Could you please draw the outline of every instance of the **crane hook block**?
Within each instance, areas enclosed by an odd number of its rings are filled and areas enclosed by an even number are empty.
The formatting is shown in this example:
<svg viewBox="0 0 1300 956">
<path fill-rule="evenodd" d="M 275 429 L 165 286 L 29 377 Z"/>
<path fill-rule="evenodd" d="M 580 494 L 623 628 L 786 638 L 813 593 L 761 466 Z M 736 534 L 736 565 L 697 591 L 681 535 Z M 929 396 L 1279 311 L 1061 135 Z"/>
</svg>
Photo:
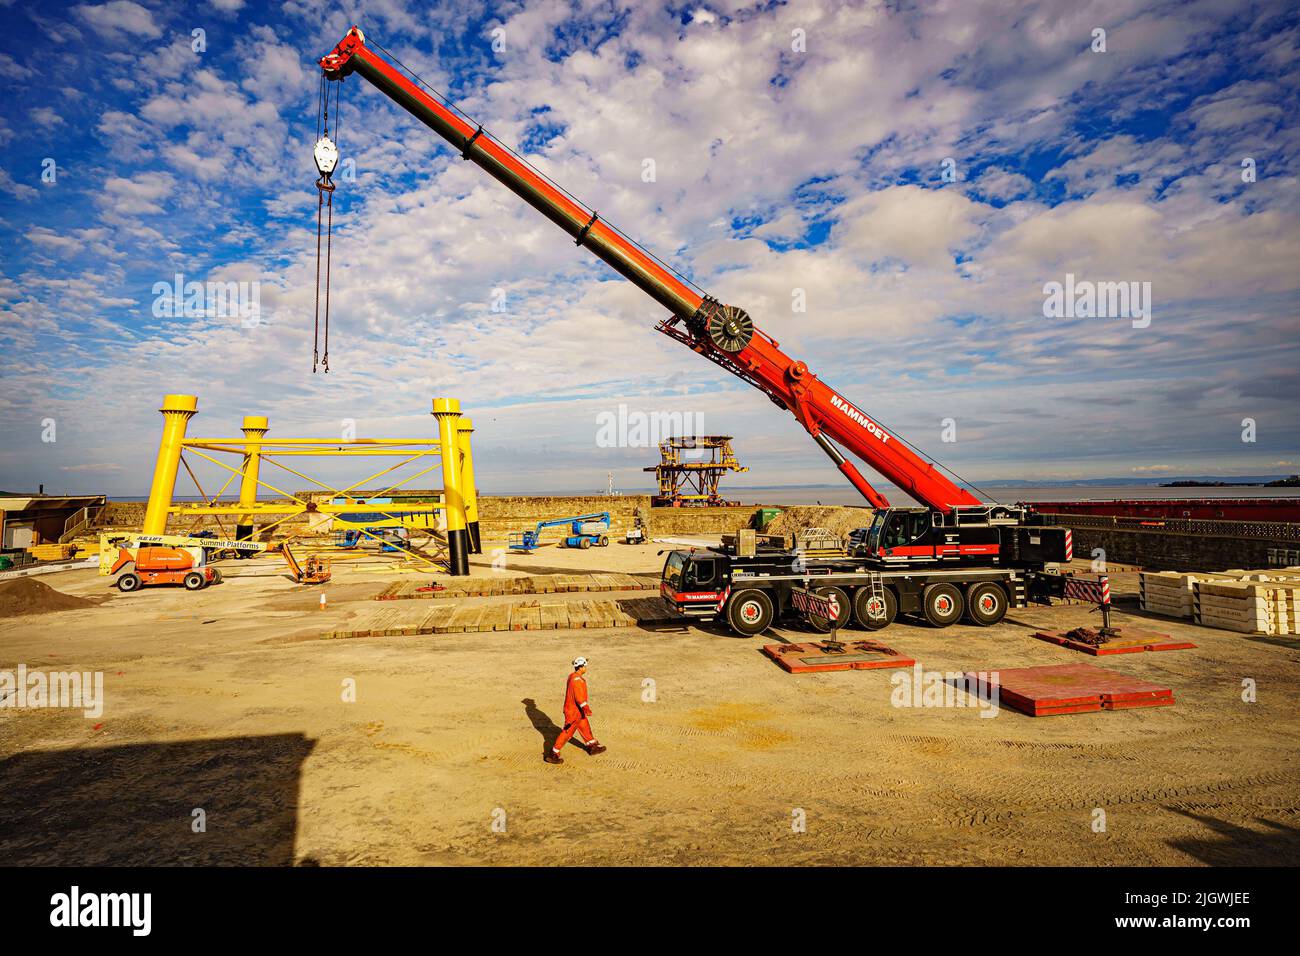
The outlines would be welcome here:
<svg viewBox="0 0 1300 956">
<path fill-rule="evenodd" d="M 313 154 L 316 165 L 323 181 L 328 183 L 336 167 L 339 156 L 337 147 L 328 136 L 323 136 L 318 140 L 313 149 Z"/>
</svg>

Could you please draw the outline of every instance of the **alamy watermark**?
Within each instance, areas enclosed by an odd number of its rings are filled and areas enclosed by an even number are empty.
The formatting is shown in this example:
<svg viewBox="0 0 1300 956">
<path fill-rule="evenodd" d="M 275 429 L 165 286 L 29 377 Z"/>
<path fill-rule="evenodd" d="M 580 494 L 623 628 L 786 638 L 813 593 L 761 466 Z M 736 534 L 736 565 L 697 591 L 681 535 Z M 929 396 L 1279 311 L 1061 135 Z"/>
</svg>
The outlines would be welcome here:
<svg viewBox="0 0 1300 956">
<path fill-rule="evenodd" d="M 999 672 L 948 672 L 924 670 L 918 662 L 910 671 L 897 671 L 891 677 L 891 705 L 898 708 L 910 707 L 925 708 L 979 708 L 981 718 L 996 717 L 999 710 Z"/>
<path fill-rule="evenodd" d="M 104 698 L 104 672 L 28 671 L 26 664 L 19 664 L 16 671 L 0 670 L 0 708 L 20 708 L 24 709 L 61 708 L 81 709 L 87 719 L 102 717 Z"/>
<path fill-rule="evenodd" d="M 256 328 L 261 321 L 260 281 L 186 281 L 183 273 L 176 273 L 173 282 L 159 281 L 152 286 L 154 297 L 152 313 L 155 318 L 213 318 L 217 319 L 238 318 L 243 328 Z"/>
<path fill-rule="evenodd" d="M 130 928 L 134 937 L 148 936 L 151 931 L 151 914 L 152 894 L 147 892 L 98 893 L 81 891 L 80 886 L 72 885 L 68 893 L 56 893 L 51 898 L 50 926 L 58 928 L 95 927 L 109 927 Z"/>
<path fill-rule="evenodd" d="M 1148 281 L 1111 281 L 1095 282 L 1087 280 L 1076 281 L 1074 273 L 1067 273 L 1064 283 L 1053 280 L 1045 283 L 1042 290 L 1044 295 L 1043 314 L 1045 318 L 1130 318 L 1134 329 L 1142 329 L 1150 326 L 1152 314 L 1152 283 Z"/>
<path fill-rule="evenodd" d="M 630 411 L 627 404 L 621 402 L 615 410 L 606 410 L 596 414 L 596 446 L 602 448 L 636 448 L 656 446 L 668 438 L 687 435 L 701 435 L 705 432 L 702 412 L 662 411 Z"/>
</svg>

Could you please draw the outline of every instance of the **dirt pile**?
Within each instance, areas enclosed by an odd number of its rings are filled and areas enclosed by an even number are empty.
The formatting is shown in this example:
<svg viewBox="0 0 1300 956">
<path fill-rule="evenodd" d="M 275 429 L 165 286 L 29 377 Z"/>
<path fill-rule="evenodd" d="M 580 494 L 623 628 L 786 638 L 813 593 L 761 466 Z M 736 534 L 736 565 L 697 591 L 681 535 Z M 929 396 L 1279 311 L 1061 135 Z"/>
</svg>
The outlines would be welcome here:
<svg viewBox="0 0 1300 956">
<path fill-rule="evenodd" d="M 5 617 L 32 614 L 38 614 L 97 606 L 101 601 L 78 597 L 60 592 L 33 577 L 28 576 L 0 582 L 0 617 Z"/>
<path fill-rule="evenodd" d="M 839 506 L 797 506 L 786 508 L 764 529 L 764 533 L 791 535 L 808 528 L 824 528 L 836 535 L 845 536 L 854 529 L 869 526 L 872 516 L 871 509 Z"/>
</svg>

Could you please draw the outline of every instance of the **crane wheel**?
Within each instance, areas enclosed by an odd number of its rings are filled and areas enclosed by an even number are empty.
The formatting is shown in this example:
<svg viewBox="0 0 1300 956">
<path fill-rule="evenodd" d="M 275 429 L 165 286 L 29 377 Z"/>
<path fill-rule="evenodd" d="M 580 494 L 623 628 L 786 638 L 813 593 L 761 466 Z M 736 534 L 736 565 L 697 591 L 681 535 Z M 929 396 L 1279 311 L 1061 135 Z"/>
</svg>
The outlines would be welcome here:
<svg viewBox="0 0 1300 956">
<path fill-rule="evenodd" d="M 124 593 L 128 593 L 136 591 L 141 587 L 141 580 L 138 575 L 128 572 L 120 576 L 116 583 L 117 588 Z"/>
<path fill-rule="evenodd" d="M 589 549 L 592 543 L 590 538 L 584 537 L 580 539 L 580 545 L 579 545 L 581 549 Z"/>
<path fill-rule="evenodd" d="M 967 617 L 973 623 L 980 626 L 990 626 L 1003 620 L 1008 608 L 1008 599 L 1005 590 L 998 584 L 991 582 L 973 584 L 968 590 L 966 599 L 967 605 Z"/>
<path fill-rule="evenodd" d="M 607 536 L 601 536 L 598 542 L 598 546 L 603 547 L 608 546 L 609 541 Z"/>
<path fill-rule="evenodd" d="M 927 621 L 933 626 L 938 628 L 950 626 L 960 620 L 965 610 L 964 601 L 960 591 L 952 584 L 934 584 L 926 587 L 922 597 L 922 610 Z"/>
<path fill-rule="evenodd" d="M 813 630 L 822 633 L 830 632 L 833 628 L 842 628 L 848 624 L 852 611 L 852 606 L 847 594 L 843 589 L 833 586 L 826 586 L 813 589 L 816 594 L 826 597 L 834 596 L 839 610 L 839 614 L 834 622 L 826 618 L 812 615 L 806 615 L 806 620 Z"/>
<path fill-rule="evenodd" d="M 897 599 L 893 591 L 887 587 L 883 587 L 878 595 L 873 595 L 870 588 L 862 587 L 856 593 L 854 599 L 854 610 L 855 618 L 862 627 L 868 630 L 878 630 L 888 626 L 895 620 L 897 613 Z"/>
<path fill-rule="evenodd" d="M 733 594 L 727 602 L 725 613 L 728 625 L 736 633 L 745 637 L 751 637 L 763 632 L 771 625 L 774 615 L 772 599 L 764 591 L 753 589 L 746 589 Z"/>
<path fill-rule="evenodd" d="M 189 572 L 183 579 L 183 585 L 187 590 L 196 591 L 202 589 L 207 583 L 203 574 L 199 572 Z"/>
</svg>

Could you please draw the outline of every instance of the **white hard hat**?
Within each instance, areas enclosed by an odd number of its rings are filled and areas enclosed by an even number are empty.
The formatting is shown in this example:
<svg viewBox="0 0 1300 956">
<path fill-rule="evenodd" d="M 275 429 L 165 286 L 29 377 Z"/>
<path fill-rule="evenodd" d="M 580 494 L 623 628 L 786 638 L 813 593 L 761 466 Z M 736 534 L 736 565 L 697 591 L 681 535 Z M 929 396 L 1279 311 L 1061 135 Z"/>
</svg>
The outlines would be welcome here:
<svg viewBox="0 0 1300 956">
<path fill-rule="evenodd" d="M 576 669 L 587 665 L 587 660 L 584 656 L 580 656 L 575 658 L 573 662 L 573 667 Z"/>
</svg>

